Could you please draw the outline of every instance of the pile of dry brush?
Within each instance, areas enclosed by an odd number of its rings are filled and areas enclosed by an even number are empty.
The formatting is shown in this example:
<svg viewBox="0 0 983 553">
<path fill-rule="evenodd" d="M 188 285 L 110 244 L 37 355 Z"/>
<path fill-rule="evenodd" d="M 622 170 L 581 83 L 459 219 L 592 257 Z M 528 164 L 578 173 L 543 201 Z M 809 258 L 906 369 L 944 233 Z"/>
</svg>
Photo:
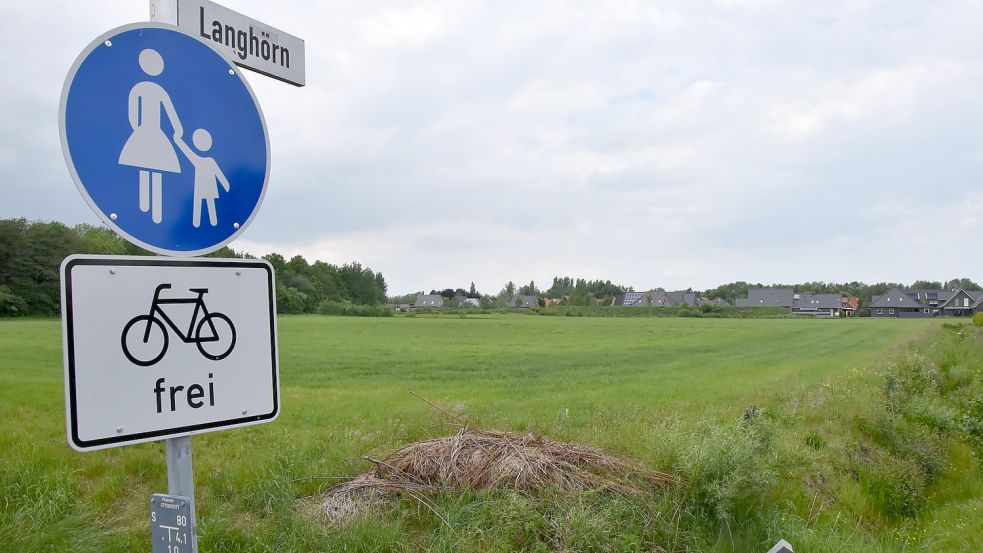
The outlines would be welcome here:
<svg viewBox="0 0 983 553">
<path fill-rule="evenodd" d="M 320 505 L 329 522 L 336 524 L 345 524 L 360 513 L 395 495 L 405 495 L 430 507 L 427 494 L 455 490 L 510 489 L 528 492 L 534 492 L 548 489 L 575 492 L 587 489 L 603 489 L 623 494 L 637 494 L 652 486 L 668 486 L 678 482 L 675 476 L 646 469 L 623 457 L 581 444 L 563 443 L 532 435 L 479 429 L 463 423 L 455 435 L 413 443 L 380 460 L 364 457 L 375 465 L 374 469 L 328 490 Z"/>
</svg>

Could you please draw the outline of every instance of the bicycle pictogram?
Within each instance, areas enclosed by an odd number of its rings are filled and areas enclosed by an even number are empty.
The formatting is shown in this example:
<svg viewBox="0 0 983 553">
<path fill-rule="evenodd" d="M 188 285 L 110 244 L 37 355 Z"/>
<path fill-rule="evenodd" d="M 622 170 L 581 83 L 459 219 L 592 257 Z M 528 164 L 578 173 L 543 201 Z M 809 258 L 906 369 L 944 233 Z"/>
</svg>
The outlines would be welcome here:
<svg viewBox="0 0 983 553">
<path fill-rule="evenodd" d="M 125 355 L 132 363 L 141 366 L 151 366 L 161 360 L 167 352 L 169 341 L 169 333 L 164 323 L 185 343 L 195 343 L 201 355 L 210 360 L 222 360 L 231 353 L 236 343 L 236 332 L 235 327 L 229 317 L 219 312 L 209 312 L 202 297 L 209 291 L 205 288 L 190 288 L 189 291 L 198 295 L 191 298 L 160 298 L 161 291 L 172 288 L 170 283 L 157 285 L 149 313 L 136 316 L 124 326 L 121 337 L 122 348 Z M 185 333 L 160 306 L 173 304 L 193 304 L 194 310 Z"/>
</svg>

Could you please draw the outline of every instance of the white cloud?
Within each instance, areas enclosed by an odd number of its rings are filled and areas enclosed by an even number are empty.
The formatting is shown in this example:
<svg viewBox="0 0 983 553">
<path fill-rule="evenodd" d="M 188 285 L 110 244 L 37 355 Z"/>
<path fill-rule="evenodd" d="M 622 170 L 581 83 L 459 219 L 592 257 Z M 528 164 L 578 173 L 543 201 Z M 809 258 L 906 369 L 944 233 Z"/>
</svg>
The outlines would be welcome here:
<svg viewBox="0 0 983 553">
<path fill-rule="evenodd" d="M 958 63 L 941 60 L 933 63 L 916 63 L 893 69 L 875 69 L 861 78 L 847 83 L 835 83 L 811 92 L 813 99 L 776 105 L 769 113 L 772 130 L 781 136 L 789 138 L 802 138 L 822 132 L 829 126 L 841 121 L 849 123 L 877 117 L 904 119 L 910 117 L 933 95 L 960 84 L 966 73 L 966 67 Z"/>
</svg>

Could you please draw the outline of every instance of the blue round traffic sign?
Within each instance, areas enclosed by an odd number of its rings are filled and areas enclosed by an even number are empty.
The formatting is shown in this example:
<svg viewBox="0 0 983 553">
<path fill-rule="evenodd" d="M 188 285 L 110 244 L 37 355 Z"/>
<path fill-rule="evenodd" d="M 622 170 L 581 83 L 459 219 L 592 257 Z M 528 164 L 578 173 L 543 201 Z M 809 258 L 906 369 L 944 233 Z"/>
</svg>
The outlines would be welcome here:
<svg viewBox="0 0 983 553">
<path fill-rule="evenodd" d="M 253 220 L 266 192 L 270 168 L 270 146 L 265 122 L 256 98 L 237 67 L 215 49 L 173 26 L 149 23 L 121 26 L 100 36 L 82 52 L 70 70 L 62 92 L 59 120 L 63 153 L 78 190 L 103 222 L 137 245 L 160 254 L 180 256 L 204 255 L 231 242 Z"/>
</svg>

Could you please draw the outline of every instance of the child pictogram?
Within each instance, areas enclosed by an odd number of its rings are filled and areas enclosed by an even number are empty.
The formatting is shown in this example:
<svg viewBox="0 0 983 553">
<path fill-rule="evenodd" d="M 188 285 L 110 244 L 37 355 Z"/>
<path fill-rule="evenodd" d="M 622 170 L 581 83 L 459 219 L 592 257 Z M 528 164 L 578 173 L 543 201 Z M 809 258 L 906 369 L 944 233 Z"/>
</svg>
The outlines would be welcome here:
<svg viewBox="0 0 983 553">
<path fill-rule="evenodd" d="M 195 228 L 199 227 L 201 222 L 201 204 L 203 200 L 207 205 L 210 224 L 215 227 L 218 223 L 215 204 L 215 200 L 218 196 L 217 182 L 221 183 L 226 192 L 230 191 L 230 184 L 213 157 L 207 157 L 196 154 L 183 140 L 179 134 L 175 132 L 174 139 L 175 143 L 194 167 L 194 200 L 192 223 Z M 203 153 L 209 151 L 212 145 L 212 138 L 206 129 L 196 129 L 192 136 L 192 141 L 195 147 Z"/>
</svg>

